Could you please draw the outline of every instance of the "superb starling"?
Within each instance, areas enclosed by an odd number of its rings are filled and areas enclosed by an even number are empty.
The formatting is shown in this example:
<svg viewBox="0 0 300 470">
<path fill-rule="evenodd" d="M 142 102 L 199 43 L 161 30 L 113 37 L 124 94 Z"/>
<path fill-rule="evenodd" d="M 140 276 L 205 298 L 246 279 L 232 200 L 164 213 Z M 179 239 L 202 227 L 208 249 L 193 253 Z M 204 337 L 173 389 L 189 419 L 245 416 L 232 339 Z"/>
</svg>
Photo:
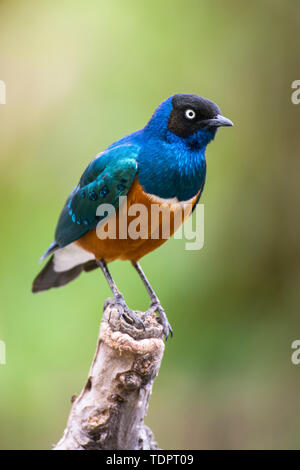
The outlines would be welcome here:
<svg viewBox="0 0 300 470">
<path fill-rule="evenodd" d="M 233 126 L 230 120 L 222 116 L 219 107 L 210 100 L 191 94 L 177 94 L 162 102 L 144 128 L 126 136 L 117 141 L 95 157 L 86 169 L 64 205 L 56 228 L 55 239 L 41 259 L 52 256 L 33 282 L 33 293 L 64 285 L 74 279 L 83 271 L 89 271 L 100 266 L 114 295 L 113 301 L 126 318 L 142 327 L 143 322 L 126 304 L 107 267 L 107 263 L 116 259 L 129 260 L 137 271 L 147 290 L 151 300 L 150 307 L 146 313 L 158 312 L 167 339 L 172 330 L 158 298 L 142 270 L 139 263 L 140 258 L 160 246 L 166 239 L 159 230 L 159 236 L 152 237 L 153 228 L 142 237 L 121 236 L 118 229 L 114 237 L 99 237 L 96 232 L 100 224 L 105 224 L 109 218 L 108 212 L 98 214 L 98 208 L 109 203 L 116 211 L 115 216 L 123 210 L 125 204 L 128 221 L 133 219 L 128 214 L 132 204 L 141 204 L 150 209 L 152 205 L 167 206 L 174 220 L 176 210 L 189 203 L 191 210 L 181 219 L 182 223 L 199 200 L 205 183 L 206 171 L 205 151 L 208 143 L 214 139 L 219 126 Z M 174 222 L 170 232 L 170 237 L 175 229 Z M 151 226 L 151 210 L 149 214 Z M 159 229 L 161 224 L 159 217 Z"/>
</svg>

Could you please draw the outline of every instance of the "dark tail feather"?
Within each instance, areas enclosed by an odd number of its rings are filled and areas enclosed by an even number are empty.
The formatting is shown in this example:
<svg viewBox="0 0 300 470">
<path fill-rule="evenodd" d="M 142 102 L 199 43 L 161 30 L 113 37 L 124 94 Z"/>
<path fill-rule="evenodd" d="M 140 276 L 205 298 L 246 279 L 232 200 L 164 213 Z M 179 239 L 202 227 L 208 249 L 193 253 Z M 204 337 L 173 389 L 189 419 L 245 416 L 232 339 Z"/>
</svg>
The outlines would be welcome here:
<svg viewBox="0 0 300 470">
<path fill-rule="evenodd" d="M 34 280 L 32 287 L 32 292 L 36 293 L 42 291 L 47 290 L 53 287 L 59 287 L 65 285 L 76 278 L 83 270 L 88 272 L 98 267 L 95 261 L 90 261 L 86 263 L 76 266 L 71 269 L 67 271 L 61 272 L 55 272 L 53 265 L 53 256 L 52 256 L 42 270 Z"/>
</svg>

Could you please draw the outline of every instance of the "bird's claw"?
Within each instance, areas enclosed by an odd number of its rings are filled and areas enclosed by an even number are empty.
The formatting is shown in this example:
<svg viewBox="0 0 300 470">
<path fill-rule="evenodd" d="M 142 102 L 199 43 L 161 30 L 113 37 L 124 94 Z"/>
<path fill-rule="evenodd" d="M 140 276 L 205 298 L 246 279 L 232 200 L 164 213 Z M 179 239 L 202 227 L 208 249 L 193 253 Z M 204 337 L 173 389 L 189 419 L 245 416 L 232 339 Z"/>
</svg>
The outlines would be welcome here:
<svg viewBox="0 0 300 470">
<path fill-rule="evenodd" d="M 159 317 L 159 322 L 161 323 L 166 340 L 167 340 L 170 334 L 171 338 L 173 335 L 173 331 L 171 326 L 168 320 L 165 312 L 159 301 L 156 300 L 152 302 L 148 310 L 144 314 L 141 318 L 132 310 L 128 307 L 122 295 L 118 295 L 111 299 L 107 299 L 105 303 L 104 308 L 105 309 L 107 305 L 112 305 L 117 307 L 119 311 L 119 317 L 123 317 L 126 322 L 139 328 L 143 328 L 145 330 L 145 325 L 143 320 L 149 315 L 154 313 L 158 313 Z"/>
<path fill-rule="evenodd" d="M 162 326 L 163 326 L 163 330 L 166 340 L 167 340 L 170 334 L 171 338 L 173 335 L 173 331 L 166 314 L 163 308 L 160 303 L 161 302 L 154 300 L 151 304 L 149 308 L 145 313 L 143 317 L 144 319 L 147 315 L 158 312 L 159 316 L 159 320 Z"/>
<path fill-rule="evenodd" d="M 143 328 L 145 331 L 145 325 L 142 319 L 132 310 L 128 307 L 123 297 L 121 296 L 117 296 L 114 298 L 109 300 L 118 308 L 119 312 L 119 318 L 123 317 L 127 323 L 131 323 L 130 324 L 135 326 L 138 328 Z"/>
</svg>

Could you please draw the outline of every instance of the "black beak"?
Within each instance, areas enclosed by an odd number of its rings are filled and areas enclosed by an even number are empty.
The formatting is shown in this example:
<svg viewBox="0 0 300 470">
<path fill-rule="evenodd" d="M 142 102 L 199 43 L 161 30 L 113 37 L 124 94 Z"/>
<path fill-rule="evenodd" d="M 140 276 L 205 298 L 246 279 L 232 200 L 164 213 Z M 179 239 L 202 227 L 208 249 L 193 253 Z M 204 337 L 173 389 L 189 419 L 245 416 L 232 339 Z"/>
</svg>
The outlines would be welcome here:
<svg viewBox="0 0 300 470">
<path fill-rule="evenodd" d="M 234 125 L 232 121 L 219 114 L 214 118 L 210 119 L 206 121 L 208 126 L 215 127 L 228 126 L 232 126 Z"/>
</svg>

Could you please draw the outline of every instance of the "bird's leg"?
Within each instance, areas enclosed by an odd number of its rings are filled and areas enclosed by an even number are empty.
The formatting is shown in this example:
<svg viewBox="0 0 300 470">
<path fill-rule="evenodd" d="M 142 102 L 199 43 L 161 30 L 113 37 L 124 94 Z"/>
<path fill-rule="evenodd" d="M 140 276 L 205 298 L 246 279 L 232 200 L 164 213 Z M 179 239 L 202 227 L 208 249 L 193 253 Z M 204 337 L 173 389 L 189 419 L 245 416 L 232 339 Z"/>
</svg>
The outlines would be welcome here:
<svg viewBox="0 0 300 470">
<path fill-rule="evenodd" d="M 106 279 L 113 294 L 114 298 L 107 301 L 113 303 L 120 307 L 120 316 L 124 316 L 126 320 L 130 319 L 130 323 L 135 323 L 136 325 L 145 329 L 145 326 L 142 320 L 137 316 L 135 312 L 130 309 L 127 305 L 123 296 L 117 287 L 108 269 L 106 262 L 102 259 L 100 260 L 96 260 L 96 262 L 101 269 Z"/>
<path fill-rule="evenodd" d="M 106 262 L 102 259 L 100 260 L 96 260 L 96 262 L 101 269 L 102 269 L 103 275 L 104 273 L 106 279 L 113 294 L 115 299 L 121 300 L 125 302 L 124 298 L 118 289 L 108 269 Z"/>
<path fill-rule="evenodd" d="M 145 312 L 145 316 L 154 312 L 158 313 L 163 327 L 166 338 L 167 339 L 169 335 L 173 336 L 173 332 L 170 323 L 169 323 L 165 312 L 157 296 L 149 282 L 140 265 L 138 262 L 132 261 L 132 264 L 138 273 L 151 299 L 151 303 L 149 309 Z"/>
</svg>

